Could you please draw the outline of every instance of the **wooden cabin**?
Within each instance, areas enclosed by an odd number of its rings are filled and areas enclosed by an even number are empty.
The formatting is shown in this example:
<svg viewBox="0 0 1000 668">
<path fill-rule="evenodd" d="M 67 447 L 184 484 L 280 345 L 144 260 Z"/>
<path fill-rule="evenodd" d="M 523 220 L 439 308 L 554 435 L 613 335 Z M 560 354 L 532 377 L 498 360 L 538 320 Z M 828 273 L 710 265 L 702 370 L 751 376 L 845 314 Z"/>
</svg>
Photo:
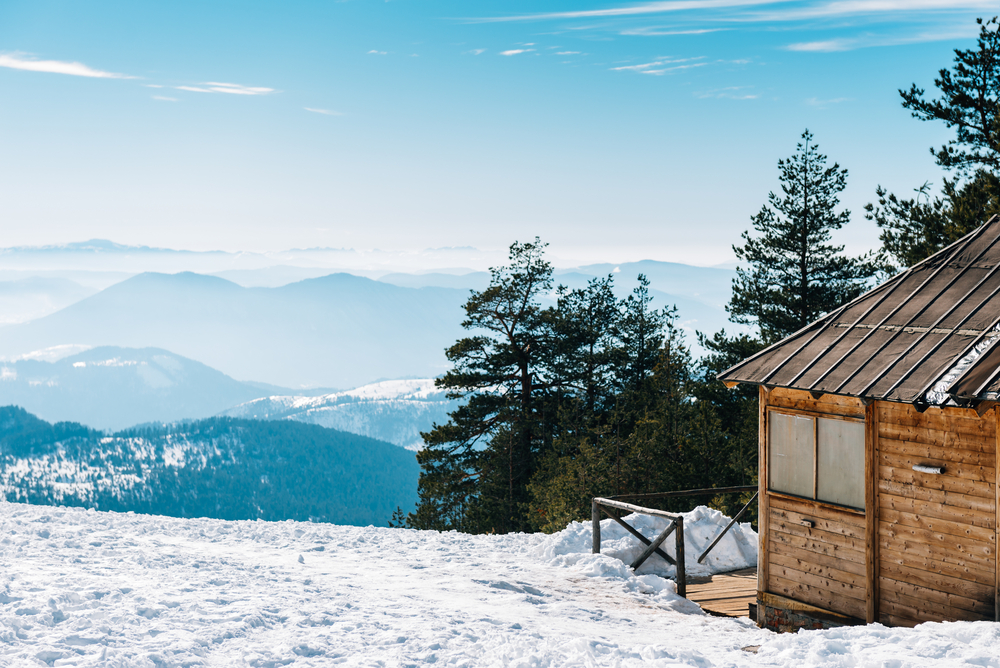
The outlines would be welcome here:
<svg viewBox="0 0 1000 668">
<path fill-rule="evenodd" d="M 910 626 L 930 620 L 1000 620 L 998 601 L 998 400 L 1000 396 L 1000 216 L 945 249 L 767 349 L 719 375 L 729 386 L 742 383 L 759 385 L 759 474 L 760 502 L 757 613 L 760 625 L 782 630 L 880 622 L 887 625 Z"/>
</svg>

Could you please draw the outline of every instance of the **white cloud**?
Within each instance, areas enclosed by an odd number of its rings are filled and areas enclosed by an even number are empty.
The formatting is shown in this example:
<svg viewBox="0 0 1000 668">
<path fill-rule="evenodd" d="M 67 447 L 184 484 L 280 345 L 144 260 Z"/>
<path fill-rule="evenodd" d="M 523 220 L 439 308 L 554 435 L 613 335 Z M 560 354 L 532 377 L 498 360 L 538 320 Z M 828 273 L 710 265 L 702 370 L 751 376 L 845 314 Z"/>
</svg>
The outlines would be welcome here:
<svg viewBox="0 0 1000 668">
<path fill-rule="evenodd" d="M 562 52 L 557 52 L 556 55 L 566 56 L 567 55 L 578 55 L 582 52 L 574 51 L 560 51 Z"/>
<path fill-rule="evenodd" d="M 728 87 L 695 93 L 695 97 L 702 99 L 719 99 L 748 100 L 757 99 L 761 96 L 757 94 L 746 92 L 749 87 L 741 86 L 735 86 L 733 87 Z"/>
<path fill-rule="evenodd" d="M 805 100 L 806 104 L 820 108 L 824 108 L 832 104 L 837 104 L 845 102 L 853 101 L 853 99 L 844 97 L 823 100 L 813 97 Z"/>
<path fill-rule="evenodd" d="M 666 65 L 670 65 L 674 67 L 656 70 L 657 73 L 681 69 L 686 69 L 703 65 L 707 63 L 693 63 L 692 61 L 702 60 L 705 57 L 697 57 L 695 58 L 673 59 L 664 59 L 642 64 L 623 66 L 611 68 L 611 71 L 631 71 L 646 72 L 654 68 Z M 691 63 L 685 65 L 684 63 Z"/>
<path fill-rule="evenodd" d="M 812 7 L 795 8 L 791 10 L 771 13 L 763 13 L 750 17 L 749 20 L 760 21 L 789 21 L 818 18 L 852 16 L 883 13 L 942 11 L 966 9 L 973 10 L 977 9 L 992 10 L 996 8 L 996 0 L 837 0 Z"/>
<path fill-rule="evenodd" d="M 505 17 L 496 17 L 477 20 L 483 22 L 497 22 L 554 19 L 585 18 L 641 15 L 681 11 L 775 4 L 779 2 L 790 2 L 794 0 L 670 0 L 658 2 L 651 2 L 625 7 L 591 10 L 546 13 Z"/>
<path fill-rule="evenodd" d="M 658 69 L 649 69 L 640 71 L 641 74 L 654 75 L 658 76 L 670 73 L 676 71 L 689 69 L 703 66 L 707 64 L 703 62 L 701 63 L 696 63 L 685 65 L 681 65 Z"/>
<path fill-rule="evenodd" d="M 127 75 L 97 70 L 78 62 L 73 62 L 49 60 L 39 60 L 25 57 L 19 54 L 0 54 L 0 67 L 37 72 L 62 74 L 94 78 L 129 79 L 136 78 Z"/>
<path fill-rule="evenodd" d="M 924 32 L 911 35 L 899 36 L 873 35 L 869 34 L 851 38 L 840 38 L 790 44 L 784 48 L 789 51 L 802 52 L 817 52 L 824 53 L 848 51 L 865 48 L 903 45 L 974 37 L 978 31 L 974 30 L 975 26 L 963 26 L 953 30 L 943 30 L 936 32 Z"/>
<path fill-rule="evenodd" d="M 511 50 L 507 50 L 502 52 L 498 55 L 507 56 L 511 56 L 533 51 L 536 49 L 513 49 Z"/>
<path fill-rule="evenodd" d="M 727 30 L 726 28 L 699 29 L 683 30 L 669 30 L 659 27 L 643 27 L 623 30 L 618 34 L 629 36 L 659 36 L 682 35 L 695 35 L 704 34 Z"/>
<path fill-rule="evenodd" d="M 205 82 L 197 86 L 175 86 L 176 89 L 192 92 L 205 93 L 221 93 L 241 95 L 265 95 L 275 92 L 275 89 L 263 87 L 249 87 L 238 84 L 217 82 Z"/>
<path fill-rule="evenodd" d="M 479 49 L 475 49 L 468 51 L 467 51 L 463 53 L 474 55 L 481 55 L 481 54 L 486 52 L 487 50 L 488 49 L 481 48 Z"/>
<path fill-rule="evenodd" d="M 152 99 L 156 100 L 172 102 L 176 102 L 177 98 L 170 97 L 166 96 L 154 95 L 153 94 Z"/>
<path fill-rule="evenodd" d="M 381 55 L 387 55 L 388 52 L 384 51 L 375 50 L 371 50 L 367 52 L 368 54 Z"/>
<path fill-rule="evenodd" d="M 303 108 L 307 111 L 323 115 L 334 116 L 343 116 L 344 114 L 340 112 L 336 111 L 316 108 Z"/>
</svg>

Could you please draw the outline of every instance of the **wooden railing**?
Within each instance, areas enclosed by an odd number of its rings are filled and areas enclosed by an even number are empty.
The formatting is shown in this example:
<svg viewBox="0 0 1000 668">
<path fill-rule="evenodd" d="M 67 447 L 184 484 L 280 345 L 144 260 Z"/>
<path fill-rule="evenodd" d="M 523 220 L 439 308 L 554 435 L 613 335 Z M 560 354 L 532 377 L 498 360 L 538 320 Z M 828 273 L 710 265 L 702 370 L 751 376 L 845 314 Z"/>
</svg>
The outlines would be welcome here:
<svg viewBox="0 0 1000 668">
<path fill-rule="evenodd" d="M 605 514 L 646 546 L 645 550 L 629 565 L 633 570 L 637 569 L 654 553 L 676 567 L 676 591 L 679 596 L 686 597 L 686 574 L 684 550 L 683 514 L 675 513 L 631 504 L 619 500 L 623 498 L 638 499 L 646 499 L 704 495 L 714 495 L 758 490 L 756 485 L 736 487 L 687 490 L 647 494 L 619 495 L 607 498 L 595 497 L 592 501 L 592 552 L 598 554 L 601 550 L 601 513 Z M 651 540 L 627 523 L 615 511 L 623 510 L 671 520 L 667 526 L 655 539 Z M 757 493 L 720 533 L 698 559 L 699 564 L 717 544 L 757 498 Z M 675 537 L 675 559 L 668 555 L 660 546 L 673 533 Z"/>
</svg>

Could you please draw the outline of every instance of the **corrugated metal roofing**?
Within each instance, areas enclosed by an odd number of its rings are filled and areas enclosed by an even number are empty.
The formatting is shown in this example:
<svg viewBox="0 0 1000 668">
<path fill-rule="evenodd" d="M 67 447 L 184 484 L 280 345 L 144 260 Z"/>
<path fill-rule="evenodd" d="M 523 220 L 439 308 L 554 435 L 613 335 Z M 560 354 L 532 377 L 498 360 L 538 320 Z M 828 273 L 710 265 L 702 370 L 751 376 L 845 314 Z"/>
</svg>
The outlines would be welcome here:
<svg viewBox="0 0 1000 668">
<path fill-rule="evenodd" d="M 946 392 L 962 404 L 987 398 L 994 399 L 1000 390 L 1000 348 L 994 331 L 1000 323 L 1000 217 L 996 217 L 945 249 L 896 276 L 843 307 L 717 376 L 723 381 L 750 383 L 908 403 L 926 403 L 926 393 L 944 380 L 950 382 Z M 985 346 L 985 352 L 952 379 L 957 364 Z"/>
</svg>

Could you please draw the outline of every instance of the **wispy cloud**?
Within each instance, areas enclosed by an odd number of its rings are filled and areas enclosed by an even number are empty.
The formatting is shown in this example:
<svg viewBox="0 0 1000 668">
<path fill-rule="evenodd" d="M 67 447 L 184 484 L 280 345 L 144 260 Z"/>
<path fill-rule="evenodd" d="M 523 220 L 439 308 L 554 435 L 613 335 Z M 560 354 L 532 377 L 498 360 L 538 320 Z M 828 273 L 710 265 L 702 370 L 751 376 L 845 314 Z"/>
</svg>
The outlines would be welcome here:
<svg viewBox="0 0 1000 668">
<path fill-rule="evenodd" d="M 765 5 L 795 1 L 793 0 L 670 0 L 658 2 L 648 2 L 630 6 L 602 9 L 544 13 L 504 17 L 494 17 L 472 20 L 478 22 L 495 22 L 604 17 L 630 16 L 694 10 Z"/>
<path fill-rule="evenodd" d="M 794 21 L 821 18 L 830 18 L 881 14 L 954 11 L 959 10 L 996 10 L 996 0 L 835 0 L 831 2 L 819 3 L 812 6 L 798 7 L 771 12 L 760 12 L 738 19 L 742 21 Z"/>
<path fill-rule="evenodd" d="M 505 56 L 511 56 L 529 52 L 535 51 L 535 49 L 514 49 L 510 50 L 503 51 L 498 55 Z"/>
<path fill-rule="evenodd" d="M 49 60 L 40 60 L 28 57 L 23 54 L 0 54 L 0 67 L 35 72 L 52 73 L 94 78 L 121 79 L 130 79 L 137 78 L 123 74 L 103 71 L 92 68 L 82 63 L 76 62 Z"/>
<path fill-rule="evenodd" d="M 577 55 L 581 54 L 581 52 L 575 51 L 559 51 L 561 52 L 556 52 L 556 55 L 564 56 L 571 55 Z"/>
<path fill-rule="evenodd" d="M 387 55 L 388 52 L 384 51 L 375 50 L 371 50 L 367 52 L 367 54 L 374 55 Z"/>
<path fill-rule="evenodd" d="M 464 52 L 466 54 L 477 55 L 477 56 L 482 54 L 486 52 L 488 50 L 484 48 L 480 48 L 478 49 L 474 49 Z"/>
<path fill-rule="evenodd" d="M 239 84 L 216 82 L 206 82 L 196 86 L 174 86 L 178 90 L 202 93 L 219 93 L 254 96 L 255 95 L 266 95 L 275 92 L 275 89 L 263 87 L 250 87 Z"/>
<path fill-rule="evenodd" d="M 694 58 L 674 59 L 662 59 L 646 63 L 622 66 L 610 68 L 611 71 L 629 71 L 647 74 L 663 75 L 669 72 L 703 66 L 708 63 L 696 61 L 702 61 L 704 57 L 698 57 Z"/>
<path fill-rule="evenodd" d="M 804 100 L 807 105 L 820 108 L 824 108 L 830 105 L 853 101 L 853 98 L 842 97 L 823 100 L 815 97 Z"/>
<path fill-rule="evenodd" d="M 747 17 L 742 20 L 797 20 L 813 18 L 857 15 L 879 13 L 943 11 L 964 9 L 973 10 L 980 9 L 990 11 L 996 9 L 996 0 L 835 0 L 803 7 L 799 6 L 786 11 L 764 13 L 754 17 Z M 473 22 L 497 22 L 635 16 L 690 11 L 756 7 L 771 5 L 784 5 L 798 0 L 668 0 L 633 4 L 629 6 L 496 17 L 468 19 Z"/>
<path fill-rule="evenodd" d="M 966 26 L 957 29 L 926 32 L 908 35 L 883 35 L 867 34 L 849 38 L 839 38 L 789 44 L 784 49 L 797 52 L 815 52 L 824 53 L 848 51 L 865 48 L 890 46 L 952 40 L 974 36 L 978 32 Z"/>
<path fill-rule="evenodd" d="M 638 28 L 624 29 L 618 33 L 626 36 L 659 36 L 682 35 L 697 35 L 729 30 L 726 28 L 697 29 L 683 30 L 673 30 L 661 27 L 640 27 Z"/>
<path fill-rule="evenodd" d="M 694 96 L 701 99 L 720 99 L 749 100 L 758 99 L 761 95 L 754 93 L 747 92 L 749 87 L 741 86 L 736 86 L 698 92 Z"/>
<path fill-rule="evenodd" d="M 166 96 L 154 95 L 153 94 L 152 99 L 161 101 L 176 102 L 177 98 L 170 97 Z"/>
<path fill-rule="evenodd" d="M 317 108 L 308 108 L 308 107 L 303 109 L 307 110 L 306 111 L 323 115 L 334 116 L 343 116 L 344 114 L 340 112 L 336 111 Z"/>
</svg>

